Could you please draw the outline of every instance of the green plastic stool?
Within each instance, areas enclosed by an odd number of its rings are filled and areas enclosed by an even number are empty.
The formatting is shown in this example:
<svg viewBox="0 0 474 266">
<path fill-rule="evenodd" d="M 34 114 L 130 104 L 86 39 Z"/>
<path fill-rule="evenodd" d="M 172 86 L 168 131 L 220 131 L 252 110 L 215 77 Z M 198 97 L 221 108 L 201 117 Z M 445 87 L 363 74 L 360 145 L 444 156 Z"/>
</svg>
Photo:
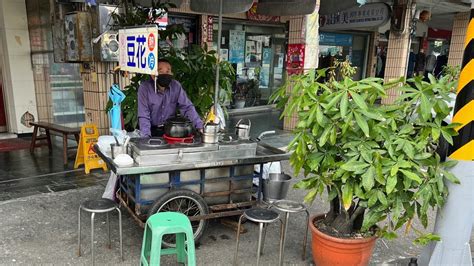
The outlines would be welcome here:
<svg viewBox="0 0 474 266">
<path fill-rule="evenodd" d="M 156 266 L 160 265 L 160 259 L 161 255 L 166 255 L 177 254 L 178 263 L 185 263 L 187 255 L 187 261 L 189 266 L 196 266 L 195 253 L 194 238 L 191 223 L 187 216 L 181 213 L 175 212 L 160 212 L 149 217 L 146 223 L 143 240 L 141 254 L 141 265 L 151 265 Z M 162 237 L 167 234 L 176 234 L 176 248 L 172 248 L 162 249 Z"/>
</svg>

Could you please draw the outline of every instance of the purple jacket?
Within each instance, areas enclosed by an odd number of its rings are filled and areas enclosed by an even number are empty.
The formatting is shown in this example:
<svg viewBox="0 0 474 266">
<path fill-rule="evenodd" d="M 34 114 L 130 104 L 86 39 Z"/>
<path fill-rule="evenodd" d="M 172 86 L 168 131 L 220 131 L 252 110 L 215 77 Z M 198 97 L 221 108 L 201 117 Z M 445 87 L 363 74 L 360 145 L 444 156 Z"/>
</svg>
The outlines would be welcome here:
<svg viewBox="0 0 474 266">
<path fill-rule="evenodd" d="M 151 126 L 161 126 L 171 117 L 175 116 L 176 108 L 179 108 L 181 114 L 190 120 L 196 129 L 203 129 L 203 122 L 196 111 L 194 106 L 187 96 L 179 81 L 172 80 L 168 90 L 167 88 L 163 93 L 157 87 L 157 92 L 155 93 L 154 81 L 151 79 L 142 82 L 139 87 L 138 92 L 138 115 L 140 131 L 142 136 L 151 136 Z"/>
</svg>

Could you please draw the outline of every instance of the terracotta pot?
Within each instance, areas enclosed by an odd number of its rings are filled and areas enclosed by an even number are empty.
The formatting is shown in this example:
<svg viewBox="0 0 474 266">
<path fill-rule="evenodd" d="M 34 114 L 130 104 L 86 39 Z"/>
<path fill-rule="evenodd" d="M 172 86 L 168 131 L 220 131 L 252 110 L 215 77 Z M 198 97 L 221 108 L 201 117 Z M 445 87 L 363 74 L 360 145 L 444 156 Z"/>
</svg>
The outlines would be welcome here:
<svg viewBox="0 0 474 266">
<path fill-rule="evenodd" d="M 309 225 L 311 229 L 312 239 L 312 251 L 314 263 L 318 266 L 324 266 L 343 265 L 347 266 L 352 265 L 368 265 L 377 237 L 375 236 L 363 239 L 343 239 L 330 236 L 319 231 L 313 222 L 324 218 L 324 215 L 318 215 L 311 217 Z"/>
</svg>

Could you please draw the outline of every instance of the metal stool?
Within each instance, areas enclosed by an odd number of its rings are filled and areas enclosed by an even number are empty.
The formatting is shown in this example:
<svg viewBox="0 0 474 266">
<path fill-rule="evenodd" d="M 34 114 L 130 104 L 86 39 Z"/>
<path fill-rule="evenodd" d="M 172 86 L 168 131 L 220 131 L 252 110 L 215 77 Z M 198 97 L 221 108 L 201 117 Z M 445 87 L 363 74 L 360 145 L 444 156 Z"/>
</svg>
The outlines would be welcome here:
<svg viewBox="0 0 474 266">
<path fill-rule="evenodd" d="M 111 200 L 101 198 L 103 199 L 92 200 L 86 201 L 81 204 L 79 208 L 78 215 L 78 256 L 81 256 L 81 210 L 91 213 L 91 245 L 92 263 L 94 266 L 94 218 L 96 213 L 106 213 L 107 218 L 108 234 L 108 248 L 111 248 L 110 232 L 109 211 L 117 210 L 119 217 L 119 224 L 120 246 L 120 251 L 121 259 L 123 262 L 122 228 L 122 223 L 121 212 L 118 204 Z"/>
<path fill-rule="evenodd" d="M 283 265 L 284 258 L 284 251 L 287 229 L 288 225 L 288 221 L 290 213 L 306 212 L 307 219 L 306 220 L 306 229 L 303 242 L 303 250 L 302 259 L 305 260 L 308 230 L 309 220 L 309 212 L 307 211 L 307 207 L 303 204 L 298 202 L 287 200 L 278 200 L 272 203 L 272 205 L 274 208 L 285 213 L 285 217 L 283 222 L 284 226 L 283 232 L 281 236 L 280 243 L 280 260 L 279 258 L 280 265 Z"/>
<path fill-rule="evenodd" d="M 257 264 L 259 266 L 260 256 L 263 252 L 263 247 L 265 239 L 266 231 L 266 224 L 272 223 L 278 220 L 281 222 L 280 227 L 280 234 L 282 234 L 283 228 L 283 222 L 279 218 L 279 214 L 276 212 L 268 209 L 258 208 L 254 208 L 246 210 L 240 217 L 237 230 L 236 249 L 234 259 L 234 265 L 237 265 L 238 252 L 239 248 L 240 229 L 242 220 L 244 217 L 249 220 L 255 222 L 259 223 L 259 234 L 257 252 Z"/>
</svg>

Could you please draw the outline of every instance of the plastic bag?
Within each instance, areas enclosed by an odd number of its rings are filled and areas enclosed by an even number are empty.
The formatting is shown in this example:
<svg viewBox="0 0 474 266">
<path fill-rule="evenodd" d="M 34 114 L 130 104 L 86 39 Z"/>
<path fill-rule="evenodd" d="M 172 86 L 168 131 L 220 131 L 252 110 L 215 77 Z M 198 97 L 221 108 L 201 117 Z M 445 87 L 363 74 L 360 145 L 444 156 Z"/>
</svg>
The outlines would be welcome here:
<svg viewBox="0 0 474 266">
<path fill-rule="evenodd" d="M 116 200 L 115 196 L 117 181 L 117 175 L 113 172 L 111 172 L 110 176 L 108 181 L 104 192 L 102 196 L 102 198 L 110 199 L 115 201 Z"/>
</svg>

